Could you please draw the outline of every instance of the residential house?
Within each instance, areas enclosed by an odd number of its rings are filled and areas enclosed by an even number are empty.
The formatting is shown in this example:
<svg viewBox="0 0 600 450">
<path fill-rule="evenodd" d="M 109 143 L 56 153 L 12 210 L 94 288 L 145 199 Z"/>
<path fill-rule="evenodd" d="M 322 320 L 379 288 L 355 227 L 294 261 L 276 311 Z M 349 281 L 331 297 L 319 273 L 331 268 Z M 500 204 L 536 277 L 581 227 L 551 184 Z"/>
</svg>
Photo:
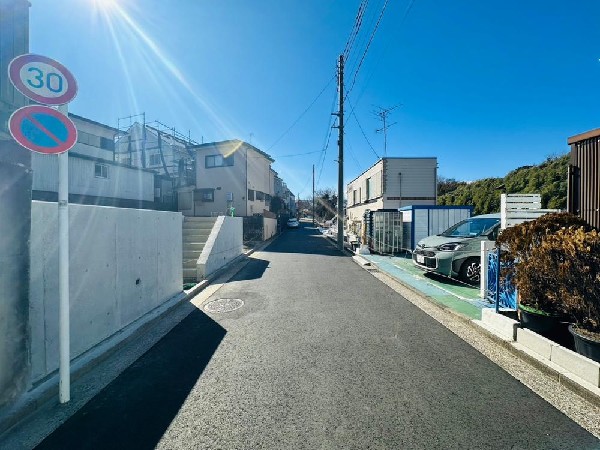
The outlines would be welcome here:
<svg viewBox="0 0 600 450">
<path fill-rule="evenodd" d="M 600 129 L 596 129 L 570 137 L 567 142 L 571 147 L 568 175 L 568 193 L 567 210 L 581 217 L 594 227 L 600 229 Z"/>
<path fill-rule="evenodd" d="M 196 181 L 195 186 L 181 187 L 178 192 L 179 210 L 189 216 L 211 216 L 229 214 L 248 217 L 258 214 L 262 215 L 265 210 L 269 211 L 271 198 L 274 194 L 275 177 L 270 165 L 275 161 L 268 154 L 250 144 L 240 140 L 229 140 L 225 141 L 195 145 L 191 148 L 195 152 L 196 170 Z"/>
<path fill-rule="evenodd" d="M 411 205 L 435 205 L 437 200 L 437 157 L 420 157 L 416 158 L 400 157 L 386 157 L 381 159 L 366 171 L 347 184 L 347 205 L 346 210 L 349 226 L 362 221 L 365 211 L 386 210 L 394 210 Z"/>
<path fill-rule="evenodd" d="M 76 203 L 133 208 L 158 209 L 155 200 L 155 173 L 151 170 L 136 168 L 115 161 L 115 140 L 120 131 L 116 128 L 73 114 L 68 114 L 77 127 L 78 139 L 74 147 L 68 151 L 69 161 L 69 202 Z M 32 198 L 35 200 L 58 201 L 58 163 L 56 155 L 47 155 L 32 153 L 33 185 Z"/>
<path fill-rule="evenodd" d="M 115 161 L 136 167 L 151 169 L 157 173 L 176 180 L 178 185 L 185 184 L 195 153 L 190 148 L 195 142 L 171 129 L 166 129 L 160 123 L 161 128 L 135 122 L 117 140 Z"/>
</svg>

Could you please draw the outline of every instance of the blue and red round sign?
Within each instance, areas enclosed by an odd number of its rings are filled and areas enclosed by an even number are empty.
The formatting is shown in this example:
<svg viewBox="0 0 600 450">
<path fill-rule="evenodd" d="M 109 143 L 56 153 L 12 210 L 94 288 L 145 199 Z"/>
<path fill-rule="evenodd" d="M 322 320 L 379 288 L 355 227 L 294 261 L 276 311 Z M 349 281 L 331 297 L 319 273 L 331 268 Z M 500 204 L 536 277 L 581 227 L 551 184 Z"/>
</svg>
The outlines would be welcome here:
<svg viewBox="0 0 600 450">
<path fill-rule="evenodd" d="M 66 116 L 55 109 L 46 106 L 36 105 L 22 107 L 15 111 L 11 116 L 9 120 L 9 129 L 11 134 L 16 141 L 24 147 L 35 152 L 45 154 L 56 154 L 65 152 L 74 146 L 77 141 L 77 130 L 74 123 Z"/>
<path fill-rule="evenodd" d="M 17 90 L 27 97 L 41 104 L 56 106 L 65 104 L 71 101 L 77 95 L 77 84 L 75 79 L 71 72 L 60 63 L 50 58 L 41 55 L 31 54 L 23 54 L 13 59 L 9 64 L 8 70 L 10 79 Z"/>
</svg>

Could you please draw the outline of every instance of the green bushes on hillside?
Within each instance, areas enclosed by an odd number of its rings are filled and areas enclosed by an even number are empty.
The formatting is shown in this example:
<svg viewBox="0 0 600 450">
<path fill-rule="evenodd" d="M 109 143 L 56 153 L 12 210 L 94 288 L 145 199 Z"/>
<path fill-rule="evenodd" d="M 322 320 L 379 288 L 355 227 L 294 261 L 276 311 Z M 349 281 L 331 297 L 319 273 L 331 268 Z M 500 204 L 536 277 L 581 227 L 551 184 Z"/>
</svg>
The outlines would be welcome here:
<svg viewBox="0 0 600 450">
<path fill-rule="evenodd" d="M 541 165 L 520 167 L 510 172 L 503 178 L 488 178 L 468 183 L 455 180 L 441 178 L 438 183 L 438 205 L 473 205 L 475 214 L 482 214 L 498 212 L 500 208 L 500 193 L 540 193 L 542 200 L 542 208 L 561 209 L 566 208 L 567 192 L 567 173 L 569 161 L 569 154 L 556 157 L 549 157 Z"/>
</svg>

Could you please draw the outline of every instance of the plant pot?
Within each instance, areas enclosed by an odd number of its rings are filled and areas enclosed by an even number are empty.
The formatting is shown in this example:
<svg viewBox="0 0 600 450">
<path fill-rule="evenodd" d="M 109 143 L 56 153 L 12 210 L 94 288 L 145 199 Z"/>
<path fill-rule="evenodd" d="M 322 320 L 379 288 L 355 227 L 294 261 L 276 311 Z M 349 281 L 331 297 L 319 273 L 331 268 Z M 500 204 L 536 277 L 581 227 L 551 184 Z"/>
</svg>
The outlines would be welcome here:
<svg viewBox="0 0 600 450">
<path fill-rule="evenodd" d="M 561 328 L 561 321 L 564 320 L 563 316 L 549 314 L 533 308 L 519 304 L 520 314 L 520 322 L 522 326 L 545 337 L 552 338 L 560 334 Z"/>
<path fill-rule="evenodd" d="M 577 352 L 578 353 L 596 362 L 600 362 L 600 342 L 593 340 L 588 337 L 578 333 L 577 329 L 572 325 L 569 326 L 569 331 L 572 335 L 574 339 L 574 345 Z"/>
</svg>

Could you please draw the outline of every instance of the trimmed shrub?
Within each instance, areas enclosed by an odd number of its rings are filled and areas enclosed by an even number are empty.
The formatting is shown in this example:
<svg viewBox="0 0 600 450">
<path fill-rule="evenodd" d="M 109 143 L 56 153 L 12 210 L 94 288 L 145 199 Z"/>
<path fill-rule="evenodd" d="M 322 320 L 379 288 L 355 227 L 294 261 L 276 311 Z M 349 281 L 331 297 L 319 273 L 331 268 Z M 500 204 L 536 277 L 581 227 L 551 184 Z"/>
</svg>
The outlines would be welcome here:
<svg viewBox="0 0 600 450">
<path fill-rule="evenodd" d="M 600 333 L 600 235 L 596 230 L 588 231 L 582 228 L 566 228 L 558 231 L 554 234 L 546 237 L 540 246 L 533 249 L 531 256 L 532 263 L 527 268 L 526 273 L 529 278 L 525 284 L 532 282 L 543 282 L 550 286 L 554 286 L 554 291 L 545 294 L 556 302 L 561 304 L 561 309 L 571 317 L 577 326 L 594 333 Z M 542 272 L 541 275 L 533 273 L 536 271 Z"/>
<path fill-rule="evenodd" d="M 535 220 L 527 222 L 502 230 L 496 243 L 503 248 L 502 259 L 506 267 L 512 267 L 515 273 L 514 281 L 519 293 L 519 303 L 542 311 L 549 314 L 561 315 L 566 313 L 566 307 L 557 289 L 558 274 L 548 266 L 550 255 L 546 253 L 541 254 L 539 249 L 543 248 L 545 252 L 549 252 L 551 247 L 544 246 L 544 242 L 560 230 L 566 230 L 581 229 L 584 233 L 591 229 L 583 219 L 570 213 L 552 213 L 543 216 Z M 551 257 L 559 258 L 558 254 Z"/>
</svg>

